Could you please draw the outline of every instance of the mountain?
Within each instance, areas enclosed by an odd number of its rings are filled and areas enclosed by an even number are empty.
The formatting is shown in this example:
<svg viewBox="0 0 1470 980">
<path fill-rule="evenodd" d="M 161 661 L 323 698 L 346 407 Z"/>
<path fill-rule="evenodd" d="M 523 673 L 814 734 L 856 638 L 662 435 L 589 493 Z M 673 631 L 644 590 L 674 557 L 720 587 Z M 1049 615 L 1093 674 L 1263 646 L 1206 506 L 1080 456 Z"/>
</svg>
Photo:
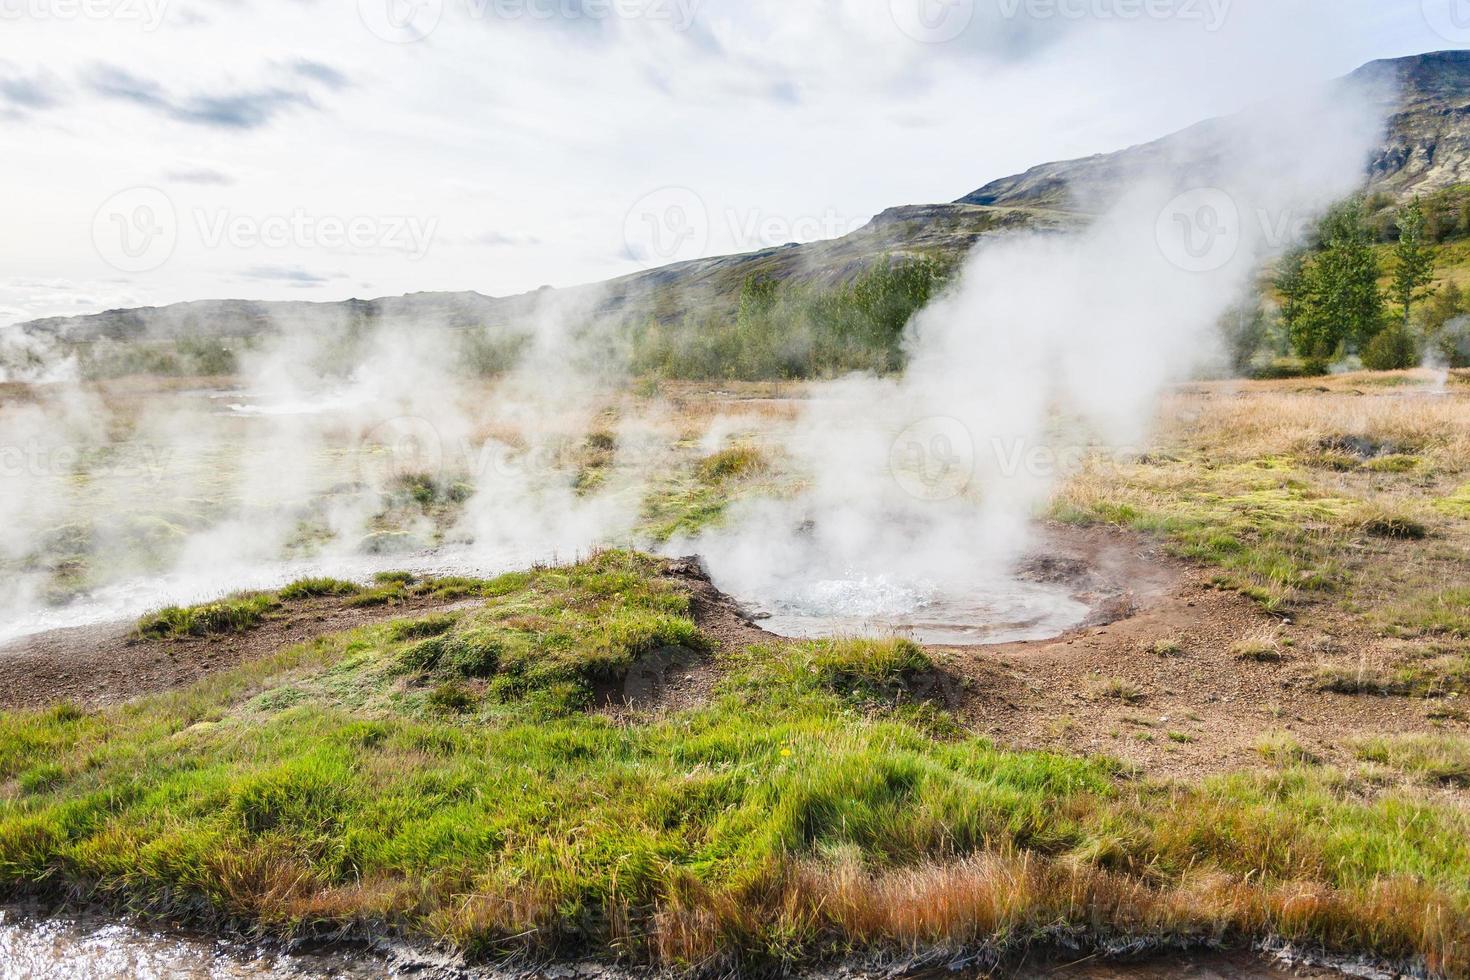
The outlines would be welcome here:
<svg viewBox="0 0 1470 980">
<path fill-rule="evenodd" d="M 1388 101 L 1386 129 L 1364 173 L 1369 191 L 1382 191 L 1399 198 L 1470 182 L 1470 51 L 1450 51 L 1372 62 L 1332 84 L 1352 89 L 1359 98 Z M 1021 174 L 994 181 L 960 198 L 957 204 L 1092 212 L 1103 206 L 1135 175 L 1181 159 L 1200 159 L 1228 138 L 1231 120 L 1211 120 L 1155 141 L 1116 152 L 1037 166 Z"/>
<path fill-rule="evenodd" d="M 898 207 L 882 212 L 860 230 L 838 239 L 683 262 L 591 285 L 553 291 L 558 298 L 585 303 L 591 312 L 610 316 L 675 319 L 695 309 L 715 314 L 735 308 L 742 284 L 752 275 L 827 283 L 848 279 L 865 266 L 895 255 L 960 256 L 986 235 L 1013 228 L 1065 229 L 1086 222 L 1138 173 L 1181 158 L 1203 159 L 1230 137 L 1231 119 L 1208 121 L 1159 140 L 1107 154 L 1037 166 L 1021 174 L 993 181 L 952 203 Z M 497 299 L 477 293 L 428 293 L 335 303 L 207 301 L 32 321 L 15 329 L 68 344 L 190 337 L 247 337 L 269 329 L 307 329 L 320 322 L 433 323 L 453 327 L 506 325 L 530 314 L 548 292 L 542 291 Z M 1387 126 L 1363 173 L 1367 188 L 1401 198 L 1470 182 L 1470 51 L 1449 51 L 1370 63 L 1332 85 L 1351 87 L 1365 99 L 1386 100 Z"/>
</svg>

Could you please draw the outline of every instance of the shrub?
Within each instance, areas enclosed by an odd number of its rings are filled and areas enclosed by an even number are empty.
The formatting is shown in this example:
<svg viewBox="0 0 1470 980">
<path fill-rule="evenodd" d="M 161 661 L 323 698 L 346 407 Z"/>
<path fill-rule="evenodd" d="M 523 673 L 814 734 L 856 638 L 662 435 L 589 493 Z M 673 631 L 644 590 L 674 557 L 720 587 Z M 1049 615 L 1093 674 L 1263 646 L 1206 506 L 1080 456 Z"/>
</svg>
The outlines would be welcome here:
<svg viewBox="0 0 1470 980">
<path fill-rule="evenodd" d="M 726 480 L 764 471 L 768 464 L 762 452 L 754 447 L 742 446 L 727 449 L 707 457 L 700 462 L 698 470 L 700 479 L 707 483 L 717 483 Z"/>
<path fill-rule="evenodd" d="M 1383 329 L 1371 340 L 1362 353 L 1362 360 L 1365 368 L 1376 371 L 1401 370 L 1416 366 L 1420 363 L 1421 357 L 1414 340 L 1402 326 L 1396 325 Z"/>
</svg>

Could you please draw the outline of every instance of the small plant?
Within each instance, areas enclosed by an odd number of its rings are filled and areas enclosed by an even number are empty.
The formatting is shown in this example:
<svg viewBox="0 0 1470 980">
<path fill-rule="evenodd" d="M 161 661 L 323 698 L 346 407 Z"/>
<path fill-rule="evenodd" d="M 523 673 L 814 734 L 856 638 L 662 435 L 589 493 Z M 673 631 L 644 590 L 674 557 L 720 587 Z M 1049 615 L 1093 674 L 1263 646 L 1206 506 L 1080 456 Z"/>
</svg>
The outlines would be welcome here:
<svg viewBox="0 0 1470 980">
<path fill-rule="evenodd" d="M 343 580 L 330 578 L 307 578 L 290 583 L 277 593 L 278 598 L 285 601 L 298 601 L 312 598 L 353 596 L 363 591 L 361 587 L 355 583 Z"/>
<path fill-rule="evenodd" d="M 1314 762 L 1315 758 L 1291 732 L 1283 730 L 1273 730 L 1263 734 L 1255 744 L 1255 750 L 1267 761 L 1280 766 L 1300 765 Z"/>
<path fill-rule="evenodd" d="M 1182 657 L 1185 651 L 1183 641 L 1177 638 L 1169 638 L 1159 640 L 1145 647 L 1157 657 L 1167 659 Z"/>
<path fill-rule="evenodd" d="M 1129 705 L 1141 703 L 1146 697 L 1144 690 L 1129 680 L 1118 677 L 1110 678 L 1095 678 L 1090 686 L 1091 694 L 1098 699 L 1113 699 Z"/>
<path fill-rule="evenodd" d="M 1180 731 L 1171 731 L 1166 734 L 1170 741 L 1179 744 L 1188 744 L 1196 741 L 1195 737 L 1188 733 Z"/>
<path fill-rule="evenodd" d="M 440 683 L 428 696 L 428 702 L 431 707 L 440 712 L 455 714 L 464 714 L 475 706 L 478 700 L 475 694 L 463 684 L 453 681 Z"/>
<path fill-rule="evenodd" d="M 749 446 L 737 446 L 722 451 L 707 457 L 700 461 L 698 471 L 700 479 L 706 483 L 716 483 L 762 472 L 768 467 L 768 462 L 760 450 Z"/>
<path fill-rule="evenodd" d="M 391 571 L 374 574 L 373 580 L 377 585 L 388 586 L 396 585 L 405 587 L 413 585 L 417 582 L 417 577 L 412 573 L 401 571 Z"/>
<path fill-rule="evenodd" d="M 1262 631 L 1236 642 L 1232 647 L 1232 653 L 1237 660 L 1261 663 L 1280 663 L 1284 658 L 1281 639 L 1274 631 Z"/>
</svg>

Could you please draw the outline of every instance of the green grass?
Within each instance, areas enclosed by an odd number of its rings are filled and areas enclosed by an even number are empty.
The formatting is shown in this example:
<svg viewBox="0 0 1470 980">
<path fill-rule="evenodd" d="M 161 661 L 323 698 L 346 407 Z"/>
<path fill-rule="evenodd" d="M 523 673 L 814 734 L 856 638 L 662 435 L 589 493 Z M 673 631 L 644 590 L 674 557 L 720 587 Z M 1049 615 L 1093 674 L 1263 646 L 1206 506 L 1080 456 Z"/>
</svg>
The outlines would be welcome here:
<svg viewBox="0 0 1470 980">
<path fill-rule="evenodd" d="M 141 636 L 157 639 L 206 636 L 248 630 L 260 624 L 268 614 L 280 608 L 281 602 L 272 594 L 249 594 L 189 607 L 167 607 L 140 619 L 137 628 Z"/>
<path fill-rule="evenodd" d="M 1470 587 L 1452 587 L 1433 590 L 1417 595 L 1410 601 L 1391 607 L 1380 614 L 1380 618 L 1386 625 L 1388 632 L 1395 635 L 1450 637 L 1460 639 L 1470 639 Z"/>
<path fill-rule="evenodd" d="M 774 484 L 760 479 L 771 473 L 772 464 L 766 453 L 752 446 L 736 446 L 698 459 L 692 466 L 692 471 L 681 470 L 652 485 L 644 499 L 640 532 L 650 540 L 661 542 L 680 536 L 694 536 L 722 522 L 731 504 L 742 495 L 754 492 L 773 492 Z"/>
<path fill-rule="evenodd" d="M 1263 459 L 1240 465 L 1218 465 L 1200 457 L 1127 468 L 1123 482 L 1095 495 L 1064 495 L 1053 504 L 1051 517 L 1066 523 L 1115 525 L 1161 536 L 1175 554 L 1216 568 L 1218 585 L 1242 592 L 1272 610 L 1280 609 L 1304 593 L 1331 591 L 1342 584 L 1342 570 L 1334 550 L 1341 538 L 1355 528 L 1356 502 L 1318 491 L 1295 473 L 1289 460 Z"/>
<path fill-rule="evenodd" d="M 1380 737 L 1361 742 L 1357 747 L 1357 755 L 1363 760 L 1383 764 L 1431 782 L 1461 787 L 1470 787 L 1470 741 L 1463 737 L 1445 734 L 1435 735 Z"/>
<path fill-rule="evenodd" d="M 297 601 L 305 599 L 325 597 L 342 597 L 355 596 L 363 591 L 362 587 L 352 582 L 329 578 L 307 578 L 288 584 L 276 593 L 278 599 L 285 601 Z"/>
<path fill-rule="evenodd" d="M 764 455 L 759 449 L 749 446 L 736 446 L 724 450 L 707 457 L 700 461 L 698 468 L 699 478 L 706 483 L 718 483 L 728 479 L 742 477 L 763 472 L 769 465 Z"/>
<path fill-rule="evenodd" d="M 990 943 L 1016 948 L 1060 934 L 1087 942 L 1130 937 L 1196 941 L 1273 936 L 1396 957 L 1425 956 L 1431 968 L 1462 976 L 1470 970 L 1470 819 L 1459 807 L 1388 793 L 1370 798 L 1342 772 L 1304 765 L 1301 753 L 1277 753 L 1281 767 L 1182 785 L 1148 784 L 1110 760 L 1010 751 L 966 735 L 944 706 L 944 667 L 904 640 L 777 644 L 719 655 L 720 678 L 708 702 L 672 712 L 610 717 L 595 713 L 597 692 L 635 677 L 668 643 L 705 651 L 683 591 L 659 576 L 656 559 L 612 551 L 570 568 L 541 569 L 480 584 L 484 608 L 403 620 L 321 638 L 173 692 L 107 710 L 0 714 L 0 894 L 82 898 L 211 924 L 232 921 L 277 934 L 376 925 L 486 955 L 598 955 L 679 967 L 778 968 L 857 951 Z"/>
</svg>

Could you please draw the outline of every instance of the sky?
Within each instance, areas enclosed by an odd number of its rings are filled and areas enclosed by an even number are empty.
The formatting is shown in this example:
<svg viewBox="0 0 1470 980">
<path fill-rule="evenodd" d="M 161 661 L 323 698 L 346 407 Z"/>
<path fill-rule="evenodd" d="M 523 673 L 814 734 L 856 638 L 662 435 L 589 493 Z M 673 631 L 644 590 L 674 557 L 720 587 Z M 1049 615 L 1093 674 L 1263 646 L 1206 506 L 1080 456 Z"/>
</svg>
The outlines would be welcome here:
<svg viewBox="0 0 1470 980">
<path fill-rule="evenodd" d="M 207 298 L 334 300 L 452 289 L 502 295 L 611 278 L 676 260 L 844 235 L 889 206 L 954 200 L 989 181 L 1043 162 L 1122 148 L 1346 73 L 1368 60 L 1470 45 L 1470 4 L 1463 0 L 0 0 L 0 323 Z"/>
</svg>

